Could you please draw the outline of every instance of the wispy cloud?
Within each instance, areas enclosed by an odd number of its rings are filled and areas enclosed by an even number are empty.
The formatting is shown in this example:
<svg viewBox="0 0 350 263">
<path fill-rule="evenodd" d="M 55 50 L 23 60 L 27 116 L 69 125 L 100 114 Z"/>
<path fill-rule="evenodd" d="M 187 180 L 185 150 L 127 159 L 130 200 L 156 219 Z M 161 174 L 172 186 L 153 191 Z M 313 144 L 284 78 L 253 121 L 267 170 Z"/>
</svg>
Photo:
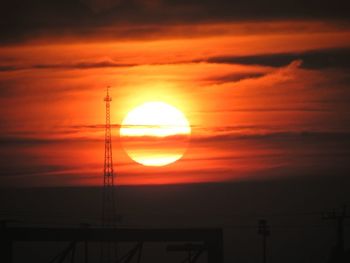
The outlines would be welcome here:
<svg viewBox="0 0 350 263">
<path fill-rule="evenodd" d="M 105 60 L 85 61 L 81 61 L 70 63 L 46 64 L 36 64 L 25 66 L 10 66 L 12 65 L 6 66 L 7 65 L 0 66 L 0 71 L 16 71 L 20 70 L 39 69 L 68 69 L 66 70 L 75 69 L 82 69 L 105 68 L 110 68 L 129 67 L 138 66 L 135 64 L 127 64 L 119 63 L 111 59 L 103 59 Z"/>
<path fill-rule="evenodd" d="M 300 60 L 303 61 L 302 68 L 313 69 L 336 68 L 346 69 L 350 67 L 350 49 L 339 48 L 341 49 L 333 49 L 313 50 L 305 52 L 295 53 L 279 53 L 265 54 L 249 56 L 224 56 L 208 58 L 206 61 L 213 63 L 242 64 L 257 65 L 279 67 L 287 65 L 292 61 Z"/>
</svg>

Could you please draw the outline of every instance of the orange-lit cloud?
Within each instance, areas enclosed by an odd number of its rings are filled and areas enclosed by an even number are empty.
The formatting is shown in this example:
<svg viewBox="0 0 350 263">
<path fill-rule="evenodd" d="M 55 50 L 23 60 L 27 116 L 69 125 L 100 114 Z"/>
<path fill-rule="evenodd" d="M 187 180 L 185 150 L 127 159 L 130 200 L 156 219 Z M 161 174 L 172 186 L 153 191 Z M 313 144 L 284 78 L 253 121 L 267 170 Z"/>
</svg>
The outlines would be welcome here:
<svg viewBox="0 0 350 263">
<path fill-rule="evenodd" d="M 5 185 L 12 185 L 20 178 L 24 185 L 99 185 L 102 173 L 104 126 L 104 105 L 103 98 L 106 86 L 111 84 L 114 159 L 118 184 L 152 184 L 209 182 L 241 180 L 263 176 L 289 175 L 301 171 L 311 174 L 332 169 L 331 165 L 325 161 L 328 157 L 341 168 L 348 153 L 350 133 L 348 58 L 350 33 L 349 28 L 332 22 L 284 20 L 258 23 L 250 22 L 192 23 L 152 28 L 154 34 L 137 34 L 123 38 L 120 32 L 132 30 L 136 25 L 129 25 L 115 29 L 116 35 L 112 37 L 113 28 L 105 27 L 99 33 L 90 34 L 86 43 L 80 34 L 60 37 L 49 34 L 11 45 L 0 45 L 0 58 L 1 148 L 0 152 L 1 182 Z M 191 140 L 184 157 L 177 162 L 161 168 L 151 168 L 143 167 L 131 160 L 126 153 L 119 137 L 119 127 L 126 114 L 135 107 L 147 101 L 163 101 L 174 106 L 183 112 L 189 120 L 192 130 Z M 20 158 L 19 164 L 12 164 L 13 158 Z"/>
</svg>

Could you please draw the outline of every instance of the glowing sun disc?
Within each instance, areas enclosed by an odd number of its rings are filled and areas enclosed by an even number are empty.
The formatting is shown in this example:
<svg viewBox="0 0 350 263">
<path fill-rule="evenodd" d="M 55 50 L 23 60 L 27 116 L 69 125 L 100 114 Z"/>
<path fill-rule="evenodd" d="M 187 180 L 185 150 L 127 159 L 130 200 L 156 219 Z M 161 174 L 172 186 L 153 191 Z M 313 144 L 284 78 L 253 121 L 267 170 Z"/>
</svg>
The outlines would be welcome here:
<svg viewBox="0 0 350 263">
<path fill-rule="evenodd" d="M 176 108 L 163 102 L 147 102 L 129 112 L 122 122 L 120 130 L 120 135 L 124 142 L 124 148 L 131 159 L 138 163 L 147 166 L 163 166 L 174 162 L 181 158 L 186 148 L 188 138 L 191 132 L 189 123 L 183 113 Z"/>
</svg>

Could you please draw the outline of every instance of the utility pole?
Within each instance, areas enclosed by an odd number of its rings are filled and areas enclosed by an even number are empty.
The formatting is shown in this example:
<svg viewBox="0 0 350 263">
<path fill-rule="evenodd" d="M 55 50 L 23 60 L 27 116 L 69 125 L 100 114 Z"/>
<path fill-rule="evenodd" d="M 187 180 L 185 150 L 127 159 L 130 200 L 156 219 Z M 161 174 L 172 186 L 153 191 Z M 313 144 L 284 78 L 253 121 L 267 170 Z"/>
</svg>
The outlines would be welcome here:
<svg viewBox="0 0 350 263">
<path fill-rule="evenodd" d="M 267 224 L 267 221 L 263 219 L 262 219 L 258 221 L 258 234 L 261 235 L 262 235 L 262 246 L 263 250 L 262 251 L 263 255 L 262 260 L 263 263 L 266 263 L 266 242 L 267 238 L 270 234 L 270 228 Z"/>
<path fill-rule="evenodd" d="M 323 219 L 326 220 L 334 220 L 336 221 L 337 235 L 336 252 L 339 255 L 343 256 L 344 254 L 344 220 L 350 218 L 350 215 L 347 215 L 346 209 L 346 205 L 342 206 L 342 210 L 338 213 L 334 210 L 323 215 Z"/>
</svg>

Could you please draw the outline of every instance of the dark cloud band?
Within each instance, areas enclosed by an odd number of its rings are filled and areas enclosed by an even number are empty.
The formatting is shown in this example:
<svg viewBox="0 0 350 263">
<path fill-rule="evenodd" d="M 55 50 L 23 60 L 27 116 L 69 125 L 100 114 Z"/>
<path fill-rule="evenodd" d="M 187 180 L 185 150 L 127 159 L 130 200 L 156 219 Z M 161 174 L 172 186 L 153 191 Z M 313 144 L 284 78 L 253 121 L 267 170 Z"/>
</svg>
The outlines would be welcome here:
<svg viewBox="0 0 350 263">
<path fill-rule="evenodd" d="M 75 0 L 19 0 L 11 1 L 7 0 L 0 8 L 0 43 L 8 43 L 20 41 L 40 35 L 50 35 L 61 36 L 65 34 L 84 36 L 89 35 L 92 31 L 97 32 L 108 25 L 117 28 L 122 25 L 169 24 L 182 24 L 203 22 L 249 20 L 298 19 L 304 18 L 309 19 L 319 19 L 348 20 L 348 2 L 344 0 L 333 1 L 321 0 L 316 3 L 314 1 L 292 0 L 282 1 L 276 0 L 262 1 L 256 0 L 238 1 L 224 0 L 220 1 L 210 0 L 199 1 L 195 0 L 178 1 L 170 0 L 149 1 L 143 0 L 131 0 L 118 1 L 106 0 L 102 1 L 92 0 L 81 1 Z M 137 35 L 152 33 L 147 30 L 144 32 L 133 32 Z"/>
</svg>

